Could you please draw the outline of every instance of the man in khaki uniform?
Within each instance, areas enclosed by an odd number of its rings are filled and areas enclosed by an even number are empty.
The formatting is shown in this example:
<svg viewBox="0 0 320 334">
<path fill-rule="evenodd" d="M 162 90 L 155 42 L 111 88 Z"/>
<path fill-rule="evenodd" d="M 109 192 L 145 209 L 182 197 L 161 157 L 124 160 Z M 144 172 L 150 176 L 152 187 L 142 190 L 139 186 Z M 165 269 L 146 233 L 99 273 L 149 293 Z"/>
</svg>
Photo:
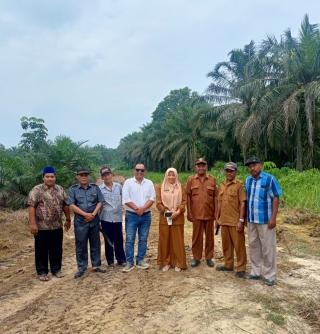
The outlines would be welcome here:
<svg viewBox="0 0 320 334">
<path fill-rule="evenodd" d="M 218 212 L 217 217 L 219 225 L 221 225 L 221 231 L 222 245 L 224 257 L 224 265 L 216 268 L 219 271 L 233 271 L 234 265 L 234 249 L 237 256 L 236 277 L 245 278 L 246 263 L 247 261 L 246 254 L 244 228 L 245 207 L 246 195 L 242 181 L 236 180 L 237 166 L 234 162 L 230 162 L 224 165 L 226 180 L 220 185 L 218 199 Z"/>
<path fill-rule="evenodd" d="M 192 268 L 199 265 L 202 257 L 203 249 L 203 235 L 205 235 L 205 257 L 208 267 L 214 267 L 214 262 L 212 259 L 214 255 L 214 222 L 216 214 L 215 210 L 217 209 L 217 191 L 215 179 L 211 176 L 207 175 L 207 162 L 204 158 L 200 158 L 195 162 L 195 167 L 197 174 L 188 178 L 186 189 L 187 195 L 188 220 L 193 223 L 192 246 L 193 259 L 191 263 Z"/>
</svg>

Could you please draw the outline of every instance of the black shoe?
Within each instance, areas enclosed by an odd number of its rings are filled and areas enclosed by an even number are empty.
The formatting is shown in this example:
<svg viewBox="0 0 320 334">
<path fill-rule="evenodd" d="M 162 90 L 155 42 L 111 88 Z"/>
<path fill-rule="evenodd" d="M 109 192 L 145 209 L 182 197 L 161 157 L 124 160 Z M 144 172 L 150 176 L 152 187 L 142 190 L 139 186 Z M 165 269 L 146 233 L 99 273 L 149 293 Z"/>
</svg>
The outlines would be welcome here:
<svg viewBox="0 0 320 334">
<path fill-rule="evenodd" d="M 76 274 L 74 275 L 74 279 L 77 279 L 81 277 L 85 274 L 85 271 L 80 271 L 76 272 Z"/>
<path fill-rule="evenodd" d="M 94 269 L 93 268 L 93 272 L 100 273 L 106 273 L 106 270 L 104 269 L 100 269 L 102 268 L 98 267 Z"/>
<path fill-rule="evenodd" d="M 251 280 L 259 280 L 263 278 L 259 275 L 250 275 L 249 278 Z"/>
<path fill-rule="evenodd" d="M 245 271 L 239 271 L 241 272 L 236 272 L 235 275 L 237 278 L 245 278 L 245 274 L 246 275 Z"/>
<path fill-rule="evenodd" d="M 192 259 L 191 263 L 191 267 L 198 267 L 196 266 L 200 265 L 200 260 L 198 260 Z"/>
<path fill-rule="evenodd" d="M 207 259 L 209 260 L 206 260 L 207 265 L 210 267 L 214 267 L 215 264 L 213 260 L 211 259 Z"/>
<path fill-rule="evenodd" d="M 219 266 L 217 266 L 216 269 L 218 271 L 228 272 L 232 272 L 234 270 L 232 269 L 224 267 L 226 266 L 221 265 Z"/>
<path fill-rule="evenodd" d="M 127 266 L 126 265 L 126 262 L 118 262 L 117 265 L 123 267 Z"/>
</svg>

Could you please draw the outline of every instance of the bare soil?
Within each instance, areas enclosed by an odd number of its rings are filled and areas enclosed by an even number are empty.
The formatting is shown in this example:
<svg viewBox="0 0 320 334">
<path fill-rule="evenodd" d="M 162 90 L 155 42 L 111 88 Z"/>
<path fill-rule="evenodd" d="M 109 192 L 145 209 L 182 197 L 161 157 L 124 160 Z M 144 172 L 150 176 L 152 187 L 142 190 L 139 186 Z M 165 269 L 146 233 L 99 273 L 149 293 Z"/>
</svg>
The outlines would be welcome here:
<svg viewBox="0 0 320 334">
<path fill-rule="evenodd" d="M 320 238 L 311 234 L 319 223 L 318 218 L 298 224 L 283 223 L 290 213 L 284 212 L 279 217 L 278 237 L 279 273 L 277 286 L 267 287 L 259 281 L 255 282 L 234 277 L 233 273 L 222 273 L 206 266 L 204 262 L 197 268 L 189 267 L 185 272 L 177 273 L 171 270 L 166 273 L 159 271 L 157 264 L 158 214 L 153 210 L 153 222 L 148 245 L 147 261 L 152 265 L 148 271 L 136 269 L 127 274 L 122 273 L 120 268 L 107 268 L 107 273 L 103 274 L 88 272 L 82 279 L 74 280 L 73 275 L 76 270 L 73 230 L 65 233 L 64 244 L 63 270 L 66 277 L 59 279 L 52 277 L 49 282 L 41 282 L 35 278 L 34 264 L 33 239 L 28 230 L 26 210 L 13 212 L 0 211 L 0 333 L 210 333 L 320 333 Z M 191 257 L 190 250 L 192 227 L 187 221 L 185 228 L 185 242 L 189 264 Z M 220 235 L 215 242 L 217 263 L 222 262 Z"/>
</svg>

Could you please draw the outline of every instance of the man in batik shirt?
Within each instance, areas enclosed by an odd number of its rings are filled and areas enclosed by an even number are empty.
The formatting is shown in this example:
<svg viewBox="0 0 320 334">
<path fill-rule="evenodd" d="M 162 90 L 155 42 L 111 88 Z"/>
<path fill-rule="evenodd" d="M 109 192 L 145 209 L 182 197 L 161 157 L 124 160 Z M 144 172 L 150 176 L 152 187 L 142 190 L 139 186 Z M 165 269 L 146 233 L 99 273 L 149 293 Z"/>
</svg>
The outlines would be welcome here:
<svg viewBox="0 0 320 334">
<path fill-rule="evenodd" d="M 50 263 L 50 270 L 53 276 L 60 278 L 64 276 L 61 271 L 62 261 L 62 253 L 63 231 L 62 215 L 64 214 L 66 218 L 66 222 L 64 226 L 66 231 L 69 230 L 71 222 L 69 208 L 66 202 L 67 196 L 63 188 L 56 184 L 56 173 L 54 167 L 48 166 L 43 169 L 43 183 L 36 186 L 30 191 L 28 198 L 30 228 L 35 240 L 35 263 L 38 276 L 41 281 L 49 281 L 48 272 L 49 272 L 48 263 L 48 258 Z"/>
</svg>

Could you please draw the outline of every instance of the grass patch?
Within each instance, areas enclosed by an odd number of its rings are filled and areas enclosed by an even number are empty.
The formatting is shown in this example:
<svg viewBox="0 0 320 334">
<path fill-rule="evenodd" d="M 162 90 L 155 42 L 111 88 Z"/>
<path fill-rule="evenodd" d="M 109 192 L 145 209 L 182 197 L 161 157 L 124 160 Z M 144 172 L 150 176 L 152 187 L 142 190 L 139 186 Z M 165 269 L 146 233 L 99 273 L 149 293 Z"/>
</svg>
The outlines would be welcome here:
<svg viewBox="0 0 320 334">
<path fill-rule="evenodd" d="M 273 297 L 272 295 L 259 293 L 255 293 L 250 295 L 250 299 L 254 302 L 256 303 L 260 303 L 266 313 L 266 319 L 273 322 L 275 324 L 279 326 L 283 326 L 286 324 L 286 320 L 285 315 L 288 314 L 288 309 L 283 307 L 282 305 L 282 301 L 283 300 L 278 297 Z"/>
<path fill-rule="evenodd" d="M 283 246 L 288 252 L 291 255 L 299 257 L 306 257 L 311 256 L 320 257 L 320 237 L 310 237 L 310 231 L 312 231 L 313 225 L 307 227 L 305 226 L 289 225 L 284 226 L 281 222 L 277 229 L 277 236 L 278 244 Z"/>
<path fill-rule="evenodd" d="M 315 329 L 318 329 L 320 332 L 320 299 L 316 300 L 315 298 L 308 298 L 304 297 L 295 307 L 295 309 L 298 315 L 302 318 L 307 321 L 309 325 Z"/>
<path fill-rule="evenodd" d="M 274 313 L 275 312 L 271 312 L 267 314 L 266 318 L 268 321 L 272 321 L 275 324 L 279 326 L 284 326 L 286 322 L 285 318 L 280 314 Z"/>
</svg>

